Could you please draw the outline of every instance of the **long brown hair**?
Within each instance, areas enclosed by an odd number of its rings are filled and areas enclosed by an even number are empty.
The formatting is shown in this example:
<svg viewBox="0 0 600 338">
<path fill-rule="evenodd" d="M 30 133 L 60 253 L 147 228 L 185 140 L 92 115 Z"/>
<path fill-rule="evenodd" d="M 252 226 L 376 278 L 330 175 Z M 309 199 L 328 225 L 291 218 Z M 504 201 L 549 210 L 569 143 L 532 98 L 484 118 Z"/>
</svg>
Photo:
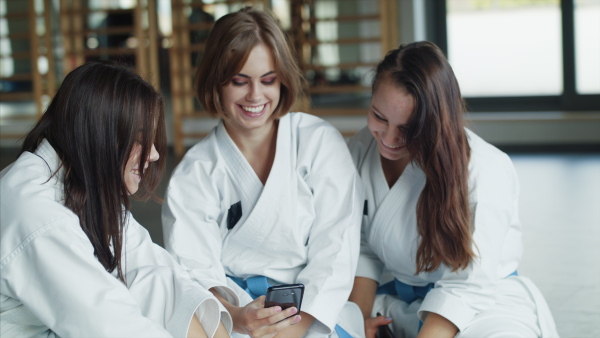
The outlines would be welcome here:
<svg viewBox="0 0 600 338">
<path fill-rule="evenodd" d="M 415 110 L 411 118 L 406 136 L 407 148 L 410 156 L 425 173 L 426 183 L 417 203 L 417 226 L 421 241 L 418 248 L 416 260 L 417 272 L 434 272 L 442 263 L 454 270 L 466 268 L 474 258 L 471 215 L 469 206 L 468 167 L 470 156 L 470 150 L 464 125 L 463 115 L 465 107 L 455 75 L 442 51 L 431 42 L 417 42 L 401 46 L 397 49 L 390 51 L 377 67 L 373 85 L 374 92 L 383 78 L 391 79 L 394 84 L 412 94 L 416 101 Z"/>
<path fill-rule="evenodd" d="M 132 149 L 137 144 L 141 145 L 139 167 L 141 178 L 140 188 L 133 198 L 146 200 L 150 197 L 157 198 L 154 191 L 160 180 L 165 167 L 166 138 L 162 98 L 154 88 L 135 73 L 124 67 L 112 64 L 95 62 L 82 65 L 68 74 L 43 116 L 25 138 L 21 152 L 34 152 L 44 139 L 48 140 L 60 158 L 64 169 L 64 204 L 79 217 L 81 227 L 93 246 L 96 257 L 109 273 L 116 269 L 119 280 L 125 282 L 121 260 L 123 249 L 123 237 L 126 215 L 122 208 L 130 209 L 129 193 L 124 182 L 124 171 Z M 154 143 L 160 159 L 144 169 L 144 165 Z"/>
<path fill-rule="evenodd" d="M 227 111 L 223 107 L 220 96 L 222 87 L 230 83 L 231 79 L 242 69 L 252 49 L 263 42 L 272 53 L 275 70 L 281 82 L 281 89 L 280 100 L 273 114 L 273 118 L 279 118 L 288 113 L 292 106 L 304 90 L 304 78 L 298 64 L 296 53 L 283 32 L 280 25 L 273 15 L 267 12 L 256 10 L 251 7 L 245 7 L 240 10 L 226 15 L 219 19 L 211 30 L 207 39 L 206 47 L 199 61 L 194 84 L 196 95 L 200 103 L 212 117 L 227 116 Z"/>
</svg>

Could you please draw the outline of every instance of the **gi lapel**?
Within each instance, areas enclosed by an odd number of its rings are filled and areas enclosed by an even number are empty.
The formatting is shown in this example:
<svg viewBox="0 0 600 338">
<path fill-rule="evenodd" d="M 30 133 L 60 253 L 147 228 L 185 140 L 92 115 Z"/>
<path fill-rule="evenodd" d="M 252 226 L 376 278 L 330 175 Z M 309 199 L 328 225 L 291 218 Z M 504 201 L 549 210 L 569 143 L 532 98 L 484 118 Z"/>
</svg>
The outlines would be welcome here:
<svg viewBox="0 0 600 338">
<path fill-rule="evenodd" d="M 226 241 L 237 240 L 254 243 L 252 245 L 259 245 L 270 232 L 271 227 L 275 226 L 280 214 L 282 201 L 289 201 L 289 196 L 293 196 L 295 185 L 290 183 L 295 182 L 291 176 L 294 156 L 290 156 L 291 147 L 290 120 L 286 114 L 279 122 L 275 156 L 273 165 L 266 183 L 264 187 L 255 172 L 227 133 L 222 122 L 218 126 L 217 135 L 223 156 L 231 172 L 232 177 L 246 198 L 242 198 L 241 205 L 243 212 L 240 222 L 235 226 L 227 237 Z M 230 250 L 242 249 L 244 245 L 231 245 Z"/>
<path fill-rule="evenodd" d="M 369 179 L 371 183 L 376 204 L 376 212 L 372 219 L 371 227 L 368 239 L 372 247 L 376 248 L 384 244 L 379 241 L 387 239 L 391 234 L 390 224 L 396 224 L 401 227 L 402 218 L 398 211 L 405 208 L 401 208 L 413 194 L 420 194 L 425 184 L 425 174 L 418 168 L 414 162 L 409 163 L 402 174 L 391 188 L 389 188 L 382 169 L 378 149 L 374 147 L 371 151 L 377 153 L 377 158 L 372 157 L 370 162 Z M 385 251 L 377 254 L 385 255 Z M 399 231 L 392 231 L 398 235 Z"/>
</svg>

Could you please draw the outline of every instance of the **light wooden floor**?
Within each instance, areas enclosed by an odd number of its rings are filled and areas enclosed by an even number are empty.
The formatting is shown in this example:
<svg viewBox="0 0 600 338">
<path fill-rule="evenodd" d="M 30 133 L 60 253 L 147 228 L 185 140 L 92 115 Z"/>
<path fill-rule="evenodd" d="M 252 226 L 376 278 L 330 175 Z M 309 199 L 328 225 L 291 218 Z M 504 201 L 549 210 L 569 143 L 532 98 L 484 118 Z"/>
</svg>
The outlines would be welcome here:
<svg viewBox="0 0 600 338">
<path fill-rule="evenodd" d="M 538 286 L 544 295 L 553 313 L 561 337 L 600 337 L 600 153 L 589 154 L 510 154 L 518 173 L 521 185 L 520 215 L 524 230 L 525 253 L 518 273 L 532 279 Z M 137 220 L 148 228 L 153 238 L 159 245 L 163 244 L 160 217 L 160 206 L 151 201 L 146 203 L 134 203 L 133 212 Z M 14 151 L 3 150 L 0 160 L 1 169 L 13 160 Z M 170 156 L 166 175 L 159 189 L 159 194 L 163 193 L 166 182 L 175 164 L 175 160 Z"/>
</svg>

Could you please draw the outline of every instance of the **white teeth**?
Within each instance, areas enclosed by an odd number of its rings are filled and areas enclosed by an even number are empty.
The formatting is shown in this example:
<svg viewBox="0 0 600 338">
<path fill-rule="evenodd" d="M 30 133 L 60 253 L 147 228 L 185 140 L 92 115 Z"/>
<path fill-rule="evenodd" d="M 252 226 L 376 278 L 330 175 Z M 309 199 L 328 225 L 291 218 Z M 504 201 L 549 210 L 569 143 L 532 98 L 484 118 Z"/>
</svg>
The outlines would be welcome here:
<svg viewBox="0 0 600 338">
<path fill-rule="evenodd" d="M 140 174 L 140 173 L 139 169 L 132 169 L 132 173 L 139 176 Z"/>
<path fill-rule="evenodd" d="M 384 143 L 383 143 L 385 146 L 392 149 L 396 149 L 401 147 L 400 145 L 396 146 L 391 146 Z"/>
<path fill-rule="evenodd" d="M 242 106 L 242 110 L 243 109 L 248 112 L 253 113 L 257 113 L 261 112 L 264 108 L 265 105 L 261 105 L 261 106 L 254 107 Z"/>
</svg>

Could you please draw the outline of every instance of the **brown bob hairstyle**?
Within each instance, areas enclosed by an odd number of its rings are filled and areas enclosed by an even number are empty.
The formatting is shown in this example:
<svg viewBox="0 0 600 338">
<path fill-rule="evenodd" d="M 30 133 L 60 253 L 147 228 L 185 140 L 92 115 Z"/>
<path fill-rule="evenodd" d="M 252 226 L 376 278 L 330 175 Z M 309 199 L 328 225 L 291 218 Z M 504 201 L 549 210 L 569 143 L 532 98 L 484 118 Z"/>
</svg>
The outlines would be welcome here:
<svg viewBox="0 0 600 338">
<path fill-rule="evenodd" d="M 281 83 L 281 89 L 280 100 L 272 116 L 275 120 L 287 114 L 303 90 L 303 77 L 297 62 L 297 58 L 293 48 L 289 43 L 278 22 L 271 14 L 248 7 L 244 7 L 239 11 L 225 15 L 216 21 L 208 36 L 205 49 L 200 58 L 196 73 L 194 84 L 197 99 L 207 112 L 213 117 L 221 117 L 229 115 L 221 101 L 221 89 L 231 82 L 232 78 L 242 69 L 252 49 L 257 45 L 264 44 L 269 48 L 272 53 L 276 73 Z"/>
<path fill-rule="evenodd" d="M 374 92 L 382 85 L 390 84 L 405 90 L 415 98 L 416 106 L 409 123 L 406 139 L 407 149 L 412 160 L 416 162 L 426 175 L 426 184 L 419 198 L 417 209 L 417 228 L 421 238 L 416 257 L 417 272 L 434 272 L 442 263 L 453 270 L 464 269 L 475 259 L 468 186 L 470 150 L 464 125 L 463 114 L 465 106 L 455 75 L 443 52 L 434 44 L 426 41 L 402 45 L 397 49 L 390 51 L 377 67 L 373 85 Z"/>
</svg>

